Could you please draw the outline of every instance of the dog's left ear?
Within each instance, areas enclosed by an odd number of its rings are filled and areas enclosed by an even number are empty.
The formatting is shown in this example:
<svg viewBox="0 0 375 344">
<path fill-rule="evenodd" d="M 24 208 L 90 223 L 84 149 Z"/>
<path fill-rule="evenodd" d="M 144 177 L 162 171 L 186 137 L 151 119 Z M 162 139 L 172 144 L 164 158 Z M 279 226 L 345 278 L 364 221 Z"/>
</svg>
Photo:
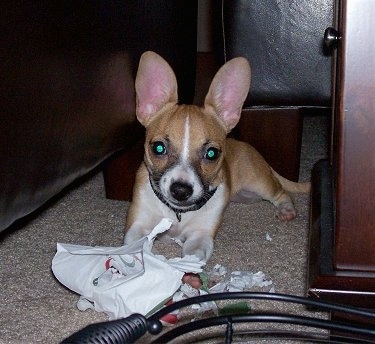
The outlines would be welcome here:
<svg viewBox="0 0 375 344">
<path fill-rule="evenodd" d="M 159 55 L 151 51 L 143 53 L 140 60 L 135 83 L 136 95 L 136 114 L 138 119 L 142 125 L 147 126 L 151 117 L 165 106 L 169 104 L 176 104 L 178 100 L 177 83 L 175 75 L 172 69 L 166 61 Z"/>
<path fill-rule="evenodd" d="M 206 109 L 210 108 L 223 120 L 228 132 L 235 127 L 239 120 L 243 104 L 249 92 L 251 73 L 249 62 L 244 57 L 238 57 L 229 61 L 221 67 L 215 76 L 211 84 L 208 92 L 206 96 L 204 106 Z"/>
</svg>

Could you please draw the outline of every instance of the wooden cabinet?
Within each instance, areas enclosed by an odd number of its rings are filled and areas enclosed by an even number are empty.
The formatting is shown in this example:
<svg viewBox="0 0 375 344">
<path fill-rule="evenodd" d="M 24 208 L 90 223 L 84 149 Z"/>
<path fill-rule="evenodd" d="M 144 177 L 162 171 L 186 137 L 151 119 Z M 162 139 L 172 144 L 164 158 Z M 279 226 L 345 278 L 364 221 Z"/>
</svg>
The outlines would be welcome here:
<svg viewBox="0 0 375 344">
<path fill-rule="evenodd" d="M 340 36 L 335 58 L 336 65 L 334 73 L 335 77 L 331 158 L 316 165 L 313 172 L 310 244 L 310 266 L 308 286 L 308 296 L 370 308 L 375 308 L 375 19 L 375 0 L 342 0 L 337 7 L 337 29 Z"/>
</svg>

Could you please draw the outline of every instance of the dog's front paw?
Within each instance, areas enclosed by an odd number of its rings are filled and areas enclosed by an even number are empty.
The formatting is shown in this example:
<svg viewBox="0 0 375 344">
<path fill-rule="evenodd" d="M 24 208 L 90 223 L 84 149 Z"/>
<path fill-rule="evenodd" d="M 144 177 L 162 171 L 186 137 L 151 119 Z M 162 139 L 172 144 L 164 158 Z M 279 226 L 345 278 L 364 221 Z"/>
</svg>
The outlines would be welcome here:
<svg viewBox="0 0 375 344">
<path fill-rule="evenodd" d="M 184 242 L 183 246 L 182 251 L 183 256 L 192 255 L 196 256 L 200 260 L 207 262 L 211 256 L 213 252 L 213 240 L 210 236 L 207 236 L 203 237 L 189 238 Z"/>
<path fill-rule="evenodd" d="M 284 221 L 288 221 L 292 220 L 296 217 L 297 213 L 293 203 L 289 202 L 285 202 L 280 204 L 277 206 L 277 213 L 276 215 L 279 220 Z"/>
<path fill-rule="evenodd" d="M 132 243 L 137 241 L 146 235 L 148 234 L 146 232 L 146 234 L 142 231 L 139 229 L 130 228 L 126 233 L 124 239 L 124 244 L 127 245 L 132 244 Z"/>
</svg>

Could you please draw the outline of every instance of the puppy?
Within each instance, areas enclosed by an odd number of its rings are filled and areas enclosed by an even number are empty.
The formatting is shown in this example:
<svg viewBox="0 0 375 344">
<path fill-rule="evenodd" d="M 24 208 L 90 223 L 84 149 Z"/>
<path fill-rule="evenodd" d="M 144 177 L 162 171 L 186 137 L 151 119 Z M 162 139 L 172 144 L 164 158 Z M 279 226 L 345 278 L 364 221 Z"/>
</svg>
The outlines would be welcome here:
<svg viewBox="0 0 375 344">
<path fill-rule="evenodd" d="M 283 221 L 292 220 L 297 215 L 291 198 L 287 192 L 309 192 L 309 183 L 294 183 L 278 175 L 252 146 L 226 137 L 239 121 L 243 104 L 249 91 L 250 83 L 250 66 L 245 58 L 234 58 L 221 67 L 211 83 L 203 108 L 192 105 L 178 105 L 178 99 L 176 78 L 171 68 L 163 58 L 152 52 L 145 52 L 141 57 L 135 83 L 136 91 L 136 114 L 139 121 L 146 129 L 145 150 L 144 159 L 137 173 L 133 193 L 133 200 L 127 213 L 125 243 L 128 244 L 148 234 L 153 227 L 164 217 L 174 218 L 175 222 L 172 227 L 165 235 L 179 240 L 183 243 L 182 255 L 195 255 L 206 262 L 213 253 L 213 240 L 222 220 L 224 211 L 230 200 L 248 201 L 254 199 L 265 199 L 275 205 L 278 218 Z"/>
</svg>

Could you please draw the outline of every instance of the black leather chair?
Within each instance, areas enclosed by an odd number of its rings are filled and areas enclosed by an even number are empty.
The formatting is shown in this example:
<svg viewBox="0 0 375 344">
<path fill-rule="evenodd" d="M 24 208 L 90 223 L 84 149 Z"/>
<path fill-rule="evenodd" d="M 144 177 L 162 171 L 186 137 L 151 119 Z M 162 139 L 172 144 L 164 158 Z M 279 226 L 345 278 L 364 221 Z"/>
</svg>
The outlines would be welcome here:
<svg viewBox="0 0 375 344">
<path fill-rule="evenodd" d="M 215 30 L 215 52 L 219 65 L 236 56 L 246 56 L 252 65 L 252 81 L 249 95 L 244 105 L 242 117 L 234 133 L 240 139 L 249 142 L 257 148 L 277 171 L 286 177 L 294 180 L 298 180 L 302 129 L 302 118 L 304 113 L 327 114 L 331 105 L 331 88 L 332 60 L 328 52 L 324 50 L 323 41 L 325 29 L 333 24 L 334 0 L 287 0 L 283 1 L 273 0 L 222 0 L 213 2 L 213 7 Z"/>
</svg>

